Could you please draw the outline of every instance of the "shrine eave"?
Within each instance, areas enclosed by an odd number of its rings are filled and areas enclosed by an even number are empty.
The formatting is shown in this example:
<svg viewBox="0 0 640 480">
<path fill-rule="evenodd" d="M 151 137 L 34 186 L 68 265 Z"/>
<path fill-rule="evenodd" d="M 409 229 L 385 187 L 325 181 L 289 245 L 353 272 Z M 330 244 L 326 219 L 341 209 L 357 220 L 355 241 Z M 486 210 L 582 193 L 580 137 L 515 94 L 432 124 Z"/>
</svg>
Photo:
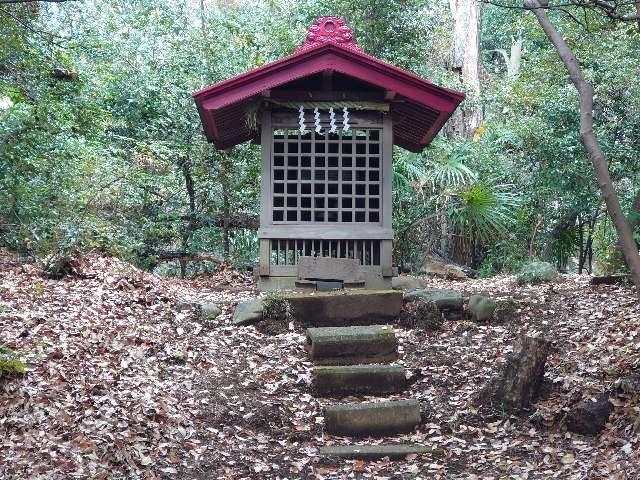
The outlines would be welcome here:
<svg viewBox="0 0 640 480">
<path fill-rule="evenodd" d="M 464 98 L 464 93 L 439 86 L 429 81 L 362 52 L 359 47 L 350 47 L 330 42 L 325 42 L 299 48 L 296 53 L 200 90 L 193 94 L 203 125 L 207 139 L 222 150 L 258 137 L 256 127 L 247 121 L 247 117 L 270 90 L 294 81 L 328 71 L 339 73 L 393 93 L 390 112 L 394 120 L 394 143 L 411 151 L 420 151 L 428 145 Z"/>
</svg>

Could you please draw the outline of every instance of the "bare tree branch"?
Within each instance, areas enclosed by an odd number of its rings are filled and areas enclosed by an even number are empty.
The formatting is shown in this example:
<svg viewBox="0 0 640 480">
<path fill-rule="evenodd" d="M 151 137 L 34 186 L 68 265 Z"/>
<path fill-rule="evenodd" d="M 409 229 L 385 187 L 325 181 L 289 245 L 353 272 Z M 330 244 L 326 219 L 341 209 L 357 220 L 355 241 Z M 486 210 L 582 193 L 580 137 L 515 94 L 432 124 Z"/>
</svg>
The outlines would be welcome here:
<svg viewBox="0 0 640 480">
<path fill-rule="evenodd" d="M 36 3 L 40 2 L 49 3 L 61 3 L 69 1 L 78 1 L 76 0 L 40 0 L 36 1 L 30 0 L 0 0 L 0 4 L 8 4 L 29 3 Z"/>
<path fill-rule="evenodd" d="M 560 3 L 550 3 L 547 1 L 538 2 L 539 6 L 535 8 L 550 10 L 559 10 L 570 16 L 576 23 L 583 24 L 575 16 L 568 11 L 565 7 L 581 7 L 584 9 L 596 9 L 601 11 L 611 19 L 621 21 L 640 21 L 640 0 L 626 0 L 619 2 L 611 3 L 604 0 L 572 0 L 572 1 Z M 533 7 L 527 6 L 526 1 L 524 6 L 515 4 L 509 4 L 493 0 L 478 0 L 482 3 L 493 5 L 503 8 L 531 10 Z M 636 14 L 622 14 L 617 10 L 621 7 L 635 5 Z"/>
<path fill-rule="evenodd" d="M 605 13 L 606 15 L 615 20 L 624 21 L 633 21 L 640 20 L 640 8 L 639 3 L 635 2 L 632 4 L 635 4 L 637 13 L 633 15 L 629 15 L 619 14 L 617 11 L 619 4 L 612 4 L 602 0 L 593 0 L 593 4 Z M 621 4 L 624 5 L 628 3 L 626 2 Z"/>
</svg>

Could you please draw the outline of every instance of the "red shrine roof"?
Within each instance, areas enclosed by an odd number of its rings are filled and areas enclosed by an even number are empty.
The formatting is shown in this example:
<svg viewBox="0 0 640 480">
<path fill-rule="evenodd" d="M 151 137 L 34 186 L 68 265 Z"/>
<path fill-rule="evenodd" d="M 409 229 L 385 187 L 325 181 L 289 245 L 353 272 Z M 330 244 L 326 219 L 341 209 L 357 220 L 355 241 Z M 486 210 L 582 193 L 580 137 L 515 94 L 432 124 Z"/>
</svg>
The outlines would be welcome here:
<svg viewBox="0 0 640 480">
<path fill-rule="evenodd" d="M 308 30 L 305 43 L 297 47 L 293 54 L 205 88 L 193 94 L 207 138 L 219 148 L 224 149 L 259 137 L 258 127 L 248 119 L 261 100 L 267 100 L 279 92 L 286 97 L 286 90 L 307 91 L 321 89 L 312 87 L 320 84 L 324 73 L 332 75 L 334 84 L 340 83 L 360 98 L 341 98 L 345 100 L 363 100 L 387 102 L 393 119 L 393 138 L 395 144 L 412 151 L 419 151 L 428 145 L 464 98 L 464 93 L 439 86 L 412 73 L 405 71 L 365 53 L 355 42 L 350 28 L 338 17 L 321 17 Z M 306 101 L 323 100 L 313 96 Z M 288 100 L 296 100 L 289 95 Z"/>
</svg>

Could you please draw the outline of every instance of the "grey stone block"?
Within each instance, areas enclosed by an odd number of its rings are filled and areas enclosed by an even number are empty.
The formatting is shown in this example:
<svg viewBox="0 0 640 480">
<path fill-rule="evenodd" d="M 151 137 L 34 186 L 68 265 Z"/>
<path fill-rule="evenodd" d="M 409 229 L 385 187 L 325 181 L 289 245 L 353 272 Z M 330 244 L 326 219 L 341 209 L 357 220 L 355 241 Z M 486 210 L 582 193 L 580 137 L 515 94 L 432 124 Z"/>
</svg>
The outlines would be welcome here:
<svg viewBox="0 0 640 480">
<path fill-rule="evenodd" d="M 390 401 L 385 402 L 351 403 L 324 407 L 325 426 L 328 432 L 336 435 L 357 436 L 371 436 L 410 432 L 421 422 L 419 401 L 413 399 L 408 400 Z"/>
<path fill-rule="evenodd" d="M 319 364 L 330 365 L 348 365 L 385 362 L 395 360 L 398 356 L 397 347 L 398 343 L 393 328 L 389 325 L 372 325 L 368 326 L 336 327 L 311 328 L 307 329 L 307 347 L 311 360 Z"/>
<path fill-rule="evenodd" d="M 293 316 L 304 325 L 316 327 L 331 326 L 364 325 L 380 324 L 394 321 L 399 314 L 403 304 L 402 293 L 394 290 L 341 290 L 332 292 L 315 292 L 283 295 L 291 304 Z"/>
<path fill-rule="evenodd" d="M 461 293 L 452 290 L 440 289 L 421 289 L 405 294 L 404 298 L 406 302 L 410 302 L 420 299 L 433 302 L 442 310 L 458 311 L 462 311 L 463 305 L 463 298 Z"/>
<path fill-rule="evenodd" d="M 234 312 L 232 323 L 236 325 L 249 325 L 254 324 L 262 320 L 263 301 L 260 299 L 253 299 L 251 300 L 243 301 L 238 304 Z"/>
<path fill-rule="evenodd" d="M 388 445 L 383 444 L 379 445 L 345 445 L 327 446 L 319 448 L 319 454 L 323 457 L 334 457 L 346 459 L 375 460 L 387 457 L 392 460 L 397 459 L 403 459 L 412 454 L 429 454 L 433 457 L 440 457 L 444 456 L 444 450 L 416 444 L 404 444 Z"/>
</svg>

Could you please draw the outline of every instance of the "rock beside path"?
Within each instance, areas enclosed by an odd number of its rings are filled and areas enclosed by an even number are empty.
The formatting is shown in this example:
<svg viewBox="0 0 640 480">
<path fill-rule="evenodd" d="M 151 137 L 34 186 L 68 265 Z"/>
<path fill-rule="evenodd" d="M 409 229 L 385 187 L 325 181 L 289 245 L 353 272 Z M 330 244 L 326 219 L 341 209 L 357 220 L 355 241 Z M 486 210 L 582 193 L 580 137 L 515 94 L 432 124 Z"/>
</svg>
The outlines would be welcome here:
<svg viewBox="0 0 640 480">
<path fill-rule="evenodd" d="M 588 435 L 595 435 L 603 430 L 608 419 L 614 408 L 607 394 L 599 394 L 593 397 L 586 398 L 573 407 L 566 417 L 566 422 L 568 430 L 576 433 Z"/>
<path fill-rule="evenodd" d="M 214 320 L 221 314 L 221 310 L 218 305 L 210 303 L 199 304 L 199 311 L 201 319 L 205 321 L 210 321 Z"/>
<path fill-rule="evenodd" d="M 473 319 L 478 322 L 483 322 L 492 319 L 498 303 L 492 298 L 482 295 L 473 295 L 469 298 L 468 305 L 469 311 Z"/>
<path fill-rule="evenodd" d="M 425 286 L 422 280 L 416 277 L 403 275 L 401 276 L 397 276 L 392 278 L 392 289 L 397 290 L 408 292 L 416 290 L 423 289 Z"/>
<path fill-rule="evenodd" d="M 452 290 L 425 288 L 406 293 L 404 297 L 405 302 L 412 302 L 418 300 L 422 300 L 435 303 L 441 311 L 452 312 L 462 312 L 463 306 L 463 297 L 461 293 Z"/>
<path fill-rule="evenodd" d="M 236 325 L 251 325 L 259 322 L 262 320 L 263 302 L 262 300 L 258 298 L 239 302 L 234 312 L 232 323 Z"/>
<path fill-rule="evenodd" d="M 467 274 L 462 267 L 454 264 L 444 262 L 433 257 L 429 256 L 426 257 L 420 270 L 421 274 L 436 276 L 449 279 L 456 279 L 460 280 L 469 278 Z"/>
</svg>

